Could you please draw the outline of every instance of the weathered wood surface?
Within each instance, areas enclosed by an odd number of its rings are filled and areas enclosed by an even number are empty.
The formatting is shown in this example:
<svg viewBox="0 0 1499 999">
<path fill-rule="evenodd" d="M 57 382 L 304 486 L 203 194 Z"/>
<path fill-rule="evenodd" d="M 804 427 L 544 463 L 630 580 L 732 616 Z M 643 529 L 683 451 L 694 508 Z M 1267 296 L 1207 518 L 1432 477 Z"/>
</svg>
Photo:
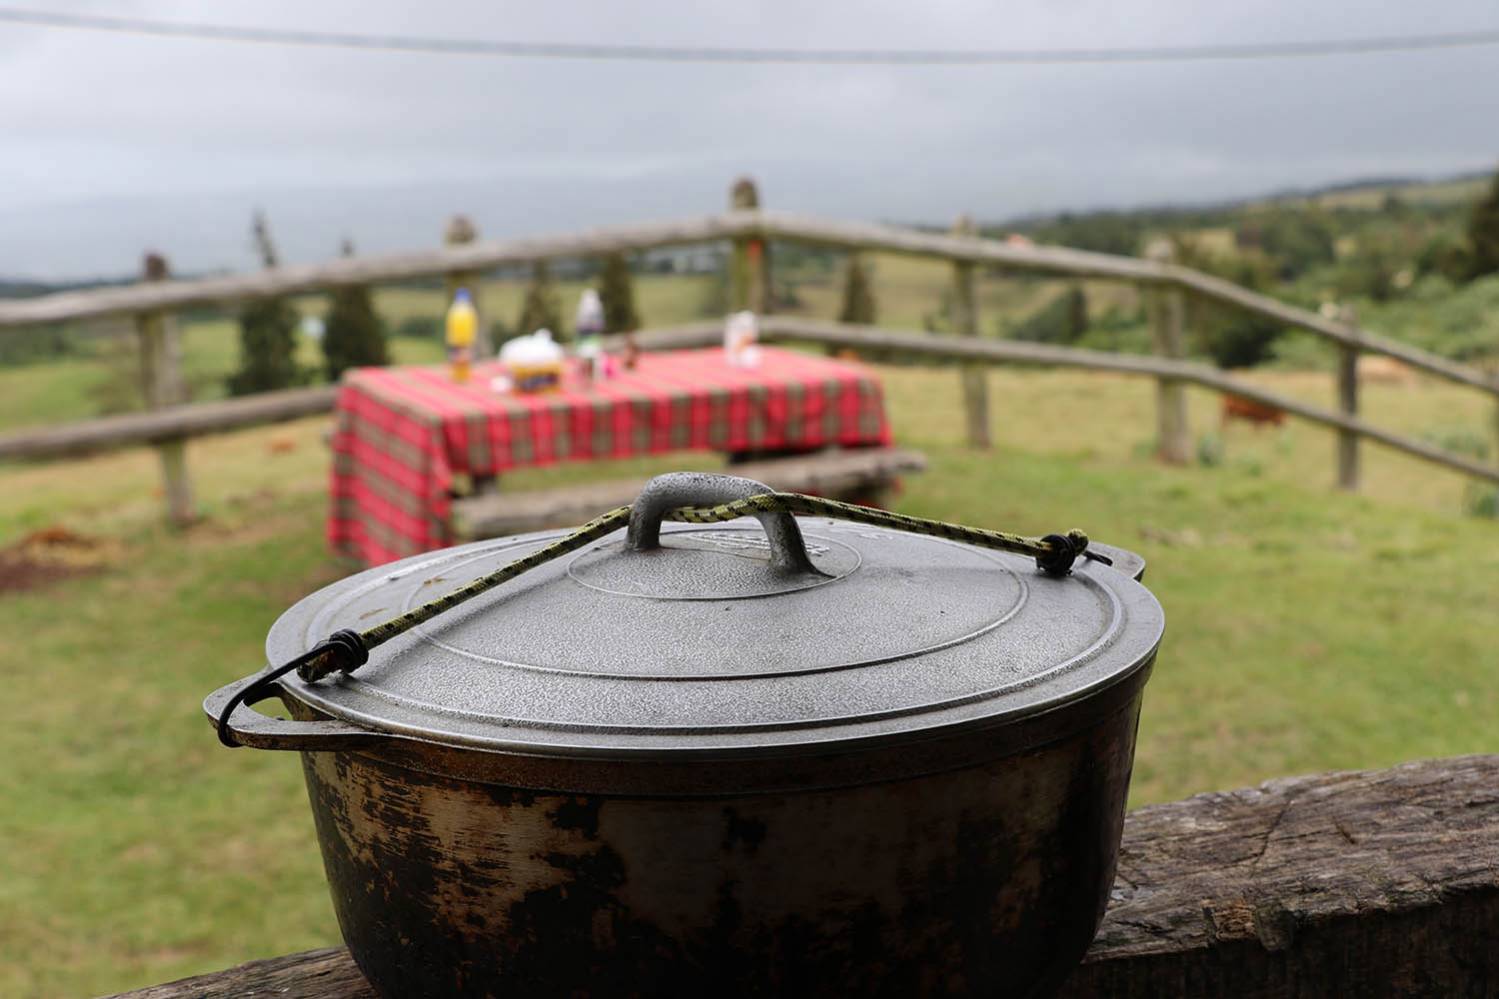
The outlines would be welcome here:
<svg viewBox="0 0 1499 999">
<path fill-rule="evenodd" d="M 1499 395 L 1499 376 L 1439 356 L 1402 342 L 1393 340 L 1243 288 L 1228 281 L 1172 264 L 1168 274 L 1170 280 L 1184 289 L 1215 301 L 1231 305 L 1291 327 L 1303 329 L 1335 342 L 1364 352 L 1391 357 L 1413 367 L 1452 381 Z"/>
<path fill-rule="evenodd" d="M 576 525 L 633 500 L 647 483 L 643 478 L 571 486 L 556 489 L 488 493 L 453 503 L 454 532 L 463 540 L 496 537 L 553 527 Z M 761 481 L 778 490 L 808 492 L 831 497 L 860 496 L 889 487 L 900 475 L 924 471 L 927 458 L 918 452 L 894 448 L 830 449 L 806 455 L 740 463 L 729 469 L 733 474 Z"/>
<path fill-rule="evenodd" d="M 1356 418 L 1359 410 L 1358 350 L 1340 346 L 1337 373 L 1337 384 L 1340 409 L 1345 415 Z M 1340 430 L 1338 440 L 1338 481 L 1340 488 L 1350 491 L 1358 490 L 1360 481 L 1360 460 L 1358 435 L 1346 430 Z"/>
<path fill-rule="evenodd" d="M 908 254 L 1049 274 L 1120 279 L 1145 284 L 1168 284 L 1364 351 L 1394 357 L 1410 366 L 1499 396 L 1499 377 L 1322 316 L 1179 265 L 1057 247 L 1016 245 L 975 236 L 953 236 L 881 224 L 829 220 L 758 208 L 659 223 L 594 229 L 558 236 L 479 242 L 437 250 L 342 259 L 318 264 L 280 267 L 248 274 L 84 290 L 0 302 L 0 329 L 301 293 L 346 285 L 399 281 L 561 257 L 587 257 L 667 246 L 751 238 L 788 240 L 842 248 Z"/>
<path fill-rule="evenodd" d="M 766 316 L 761 321 L 761 337 L 767 341 L 801 341 L 854 349 L 867 348 L 954 360 L 1062 367 L 1170 378 L 1259 402 L 1333 429 L 1350 432 L 1393 449 L 1473 477 L 1499 483 L 1499 466 L 1448 452 L 1433 445 L 1369 424 L 1361 419 L 1280 395 L 1211 367 L 1192 362 L 985 338 L 964 338 L 841 324 L 786 316 Z M 55 457 L 227 431 L 331 410 L 337 390 L 325 387 L 279 392 L 220 402 L 178 407 L 154 413 L 114 417 L 0 436 L 0 459 Z M 721 324 L 706 322 L 635 334 L 641 350 L 656 350 L 711 346 L 721 339 Z"/>
<path fill-rule="evenodd" d="M 968 444 L 971 448 L 982 450 L 991 448 L 988 372 L 980 365 L 969 364 L 962 367 L 960 376 Z M 977 300 L 975 266 L 972 262 L 960 261 L 953 262 L 951 288 L 951 326 L 956 334 L 967 337 L 978 337 L 980 325 Z M 971 237 L 976 234 L 975 222 L 964 214 L 956 220 L 951 232 L 961 237 Z"/>
<path fill-rule="evenodd" d="M 175 315 L 157 312 L 136 315 L 137 335 L 140 347 L 142 393 L 147 411 L 157 411 L 183 404 L 188 397 L 181 371 L 181 353 L 180 336 Z M 189 524 L 197 517 L 191 480 L 187 466 L 184 440 L 163 441 L 157 448 L 163 476 L 163 489 L 170 523 L 179 528 Z M 165 280 L 169 272 L 167 261 L 160 254 L 148 253 L 144 259 L 143 280 L 153 282 Z"/>
<path fill-rule="evenodd" d="M 0 459 L 25 459 L 58 457 L 136 445 L 173 441 L 295 419 L 331 410 L 337 393 L 336 385 L 265 393 L 228 400 L 186 405 L 0 435 Z"/>
<path fill-rule="evenodd" d="M 0 301 L 0 328 L 90 318 L 108 315 L 228 303 L 316 291 L 349 285 L 403 281 L 562 257 L 589 257 L 652 247 L 711 242 L 757 231 L 755 212 L 735 213 L 659 223 L 593 229 L 571 234 L 500 241 L 485 241 L 405 253 L 341 258 L 317 264 L 281 266 L 244 274 L 64 292 L 35 298 Z"/>
<path fill-rule="evenodd" d="M 123 994 L 115 999 L 274 999 L 378 999 L 344 948 L 336 947 L 247 963 L 220 973 L 192 978 Z"/>
<path fill-rule="evenodd" d="M 1172 464 L 1186 464 L 1192 459 L 1192 442 L 1190 433 L 1185 385 L 1179 379 L 1163 377 L 1156 380 L 1156 452 L 1159 459 Z M 1182 291 L 1175 287 L 1161 286 L 1148 290 L 1154 351 L 1160 356 L 1169 360 L 1180 360 L 1186 356 L 1185 319 L 1185 300 Z M 1147 249 L 1148 259 L 1168 265 L 1176 253 L 1170 240 L 1161 239 L 1153 242 Z"/>
<path fill-rule="evenodd" d="M 954 360 L 1073 368 L 1170 378 L 1259 402 L 1333 429 L 1350 432 L 1399 451 L 1473 477 L 1499 483 L 1499 466 L 1448 452 L 1433 445 L 1369 424 L 1361 419 L 1274 393 L 1211 367 L 1192 362 L 985 338 L 964 338 L 842 324 L 785 316 L 766 316 L 761 321 L 761 337 L 767 341 L 801 341 L 854 349 L 867 348 Z M 337 391 L 333 386 L 272 393 L 219 402 L 177 407 L 153 413 L 119 416 L 0 436 L 0 460 L 56 457 L 228 431 L 254 425 L 298 418 L 331 409 Z M 721 324 L 704 322 L 635 334 L 643 351 L 711 346 L 721 339 Z"/>
<path fill-rule="evenodd" d="M 1186 464 L 1192 460 L 1192 446 L 1185 386 L 1179 379 L 1162 377 L 1157 380 L 1157 451 L 1160 459 L 1173 464 Z M 1169 360 L 1179 360 L 1186 355 L 1184 327 L 1185 302 L 1181 290 L 1173 288 L 1163 288 L 1156 291 L 1154 332 L 1155 348 L 1160 356 Z"/>
<path fill-rule="evenodd" d="M 1142 355 L 1130 355 L 1009 340 L 953 337 L 822 322 L 794 317 L 772 316 L 761 321 L 761 337 L 768 340 L 799 340 L 859 349 L 864 347 L 917 356 L 1073 368 L 1172 378 L 1275 407 L 1296 416 L 1338 430 L 1346 430 L 1393 449 L 1483 480 L 1499 482 L 1499 468 L 1373 425 L 1360 419 L 1284 396 L 1204 364 Z"/>
<path fill-rule="evenodd" d="M 1063 993 L 1067 997 L 1229 996 L 1238 997 L 1389 996 L 1422 997 L 1499 995 L 1499 756 L 1474 756 L 1412 763 L 1380 771 L 1334 773 L 1271 781 L 1256 788 L 1206 795 L 1129 814 L 1113 899 L 1090 953 Z"/>
<path fill-rule="evenodd" d="M 1272 781 L 1255 788 L 1210 794 L 1137 810 L 1127 817 L 1113 899 L 1089 955 L 1061 993 L 1067 999 L 1213 996 L 1228 999 L 1296 999 L 1327 996 L 1472 997 L 1499 995 L 1499 756 L 1474 756 L 1407 764 L 1386 770 L 1323 774 Z M 342 947 L 251 963 L 227 971 L 127 994 L 128 999 L 227 999 L 231 997 L 292 995 L 312 999 L 373 999 Z"/>
</svg>

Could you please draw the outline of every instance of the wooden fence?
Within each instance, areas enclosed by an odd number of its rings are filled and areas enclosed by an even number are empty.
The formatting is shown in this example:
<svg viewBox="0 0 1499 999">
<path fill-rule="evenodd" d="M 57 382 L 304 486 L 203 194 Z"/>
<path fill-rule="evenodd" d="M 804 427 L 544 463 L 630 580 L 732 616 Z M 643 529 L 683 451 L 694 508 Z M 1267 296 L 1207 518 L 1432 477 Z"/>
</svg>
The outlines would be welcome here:
<svg viewBox="0 0 1499 999">
<path fill-rule="evenodd" d="M 1418 371 L 1484 392 L 1499 404 L 1499 377 L 1359 328 L 1346 313 L 1334 320 L 1171 262 L 1168 255 L 1133 258 L 1054 247 L 1015 244 L 977 237 L 961 223 L 948 235 L 881 224 L 836 221 L 761 209 L 752 185 L 736 184 L 730 212 L 690 219 L 507 241 L 477 241 L 470 227 L 451 226 L 445 247 L 419 252 L 344 258 L 321 264 L 280 267 L 247 274 L 186 280 L 167 280 L 162 266 L 148 262 L 146 280 L 133 285 L 68 292 L 0 303 L 0 336 L 4 330 L 112 316 L 132 316 L 140 333 L 150 412 L 0 437 L 0 458 L 40 458 L 146 442 L 160 447 L 172 517 L 181 521 L 191 517 L 191 498 L 179 443 L 185 437 L 293 418 L 330 407 L 331 389 L 316 389 L 191 406 L 173 405 L 180 396 L 171 314 L 184 308 L 229 305 L 262 298 L 421 278 L 465 279 L 500 266 L 721 241 L 731 242 L 730 306 L 764 311 L 769 298 L 768 244 L 771 240 L 941 259 L 953 265 L 955 334 L 940 337 L 768 315 L 761 324 L 766 335 L 851 347 L 873 347 L 951 360 L 961 365 L 970 444 L 988 446 L 988 403 L 977 365 L 1005 363 L 1074 367 L 1145 375 L 1157 381 L 1157 447 L 1162 460 L 1180 463 L 1192 458 L 1184 387 L 1192 384 L 1263 403 L 1337 430 L 1338 484 L 1345 489 L 1358 488 L 1360 440 L 1367 439 L 1479 479 L 1499 482 L 1499 469 L 1367 423 L 1358 416 L 1357 358 L 1364 353 L 1388 356 Z M 982 338 L 973 286 L 975 267 L 1060 276 L 1128 281 L 1147 293 L 1155 336 L 1156 356 L 1125 355 Z M 1337 410 L 1327 410 L 1274 394 L 1213 368 L 1183 360 L 1187 296 L 1232 307 L 1330 340 L 1339 352 Z M 643 336 L 643 345 L 713 341 L 718 327 L 704 325 Z"/>
<path fill-rule="evenodd" d="M 1473 756 L 1404 764 L 1387 770 L 1317 774 L 1144 807 L 1126 815 L 1115 883 L 1101 927 L 1083 963 L 1060 991 L 1064 999 L 1201 996 L 1223 999 L 1284 999 L 1315 996 L 1471 997 L 1499 994 L 1499 951 L 1493 929 L 1499 917 L 1499 756 Z M 228 999 L 254 995 L 293 995 L 317 999 L 374 999 L 374 994 L 343 947 L 262 960 L 218 973 L 132 992 L 116 999 Z"/>
</svg>

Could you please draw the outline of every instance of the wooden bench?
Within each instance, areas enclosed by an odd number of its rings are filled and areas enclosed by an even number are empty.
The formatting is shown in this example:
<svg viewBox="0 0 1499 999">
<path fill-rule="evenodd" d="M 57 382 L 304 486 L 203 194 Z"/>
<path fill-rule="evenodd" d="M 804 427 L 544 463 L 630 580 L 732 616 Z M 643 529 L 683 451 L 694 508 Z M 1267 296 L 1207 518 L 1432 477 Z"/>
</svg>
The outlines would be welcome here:
<svg viewBox="0 0 1499 999">
<path fill-rule="evenodd" d="M 453 531 L 459 540 L 474 540 L 579 524 L 616 507 L 630 503 L 645 485 L 645 480 L 619 480 L 553 489 L 516 492 L 494 491 L 455 501 L 453 505 Z M 745 461 L 733 464 L 725 471 L 764 482 L 777 490 L 802 492 L 877 504 L 900 475 L 922 471 L 927 466 L 924 454 L 899 448 L 875 447 L 852 449 L 833 449 L 787 457 Z"/>
<path fill-rule="evenodd" d="M 1209 996 L 1230 999 L 1289 999 L 1328 996 L 1434 997 L 1499 995 L 1499 756 L 1476 756 L 1405 764 L 1388 770 L 1333 773 L 1271 781 L 1256 787 L 1141 808 L 1127 817 L 1113 898 L 1092 949 L 1061 995 L 1066 999 Z M 129 999 L 227 999 L 246 996 L 296 996 L 305 999 L 375 999 L 345 949 L 332 948 L 244 964 L 234 969 L 126 994 Z"/>
</svg>

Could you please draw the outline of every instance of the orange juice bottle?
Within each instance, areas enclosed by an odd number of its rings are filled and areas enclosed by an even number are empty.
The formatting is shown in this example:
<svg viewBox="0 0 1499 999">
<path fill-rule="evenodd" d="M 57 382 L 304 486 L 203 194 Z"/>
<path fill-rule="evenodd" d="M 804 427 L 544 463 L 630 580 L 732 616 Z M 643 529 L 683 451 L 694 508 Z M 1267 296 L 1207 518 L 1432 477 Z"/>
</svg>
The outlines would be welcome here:
<svg viewBox="0 0 1499 999">
<path fill-rule="evenodd" d="M 478 316 L 469 291 L 465 288 L 458 288 L 446 316 L 445 333 L 452 381 L 463 383 L 469 380 L 474 344 L 477 332 Z"/>
</svg>

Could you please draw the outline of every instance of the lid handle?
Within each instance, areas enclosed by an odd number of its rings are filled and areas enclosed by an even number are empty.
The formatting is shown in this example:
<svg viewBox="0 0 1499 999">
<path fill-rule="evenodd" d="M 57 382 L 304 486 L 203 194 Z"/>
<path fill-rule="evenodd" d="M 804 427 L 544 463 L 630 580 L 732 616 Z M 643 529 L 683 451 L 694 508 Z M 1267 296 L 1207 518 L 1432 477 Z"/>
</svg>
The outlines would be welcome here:
<svg viewBox="0 0 1499 999">
<path fill-rule="evenodd" d="M 650 480 L 631 506 L 625 547 L 637 551 L 660 549 L 660 530 L 663 519 L 672 510 L 683 507 L 712 506 L 773 492 L 769 486 L 754 480 L 730 475 L 693 472 L 680 472 L 660 475 Z M 783 512 L 754 512 L 766 532 L 771 552 L 770 567 L 779 572 L 821 574 L 811 562 L 799 526 L 791 513 Z"/>
</svg>

